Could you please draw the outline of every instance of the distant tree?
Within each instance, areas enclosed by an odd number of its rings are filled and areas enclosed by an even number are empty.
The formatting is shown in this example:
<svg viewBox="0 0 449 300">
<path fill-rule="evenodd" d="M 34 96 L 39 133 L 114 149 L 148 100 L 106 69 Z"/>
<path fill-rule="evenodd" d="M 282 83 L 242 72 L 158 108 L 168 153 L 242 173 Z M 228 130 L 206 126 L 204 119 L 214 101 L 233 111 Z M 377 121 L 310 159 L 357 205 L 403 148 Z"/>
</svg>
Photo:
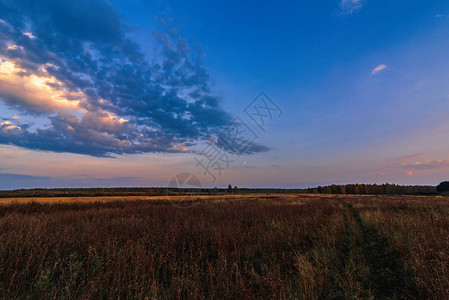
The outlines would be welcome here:
<svg viewBox="0 0 449 300">
<path fill-rule="evenodd" d="M 239 190 L 237 186 L 234 186 L 234 193 L 237 194 L 238 194 Z"/>
<path fill-rule="evenodd" d="M 339 194 L 340 192 L 339 186 L 334 184 L 330 186 L 330 190 L 332 194 Z"/>
<path fill-rule="evenodd" d="M 439 183 L 437 187 L 436 188 L 437 192 L 440 193 L 449 192 L 449 181 L 446 181 Z"/>
<path fill-rule="evenodd" d="M 324 187 L 323 188 L 323 192 L 321 193 L 327 194 L 331 194 L 332 192 L 332 191 L 330 186 L 326 186 Z"/>
<path fill-rule="evenodd" d="M 228 194 L 232 194 L 233 190 L 232 186 L 230 183 L 228 186 L 227 192 L 228 190 Z"/>
</svg>

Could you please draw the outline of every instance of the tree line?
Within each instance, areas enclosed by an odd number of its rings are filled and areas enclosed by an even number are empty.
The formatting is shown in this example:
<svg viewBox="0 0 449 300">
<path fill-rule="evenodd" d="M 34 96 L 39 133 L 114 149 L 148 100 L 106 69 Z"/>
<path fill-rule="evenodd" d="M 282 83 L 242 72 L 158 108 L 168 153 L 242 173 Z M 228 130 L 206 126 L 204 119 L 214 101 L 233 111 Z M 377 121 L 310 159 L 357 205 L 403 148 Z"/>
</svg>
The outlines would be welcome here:
<svg viewBox="0 0 449 300">
<path fill-rule="evenodd" d="M 437 186 L 407 185 L 386 184 L 359 184 L 331 185 L 306 188 L 289 189 L 275 188 L 240 188 L 230 185 L 226 188 L 174 188 L 156 187 L 144 188 L 140 187 L 122 188 L 63 188 L 45 189 L 43 188 L 0 191 L 0 198 L 27 197 L 53 197 L 120 196 L 158 196 L 180 194 L 214 195 L 223 194 L 280 194 L 355 194 L 384 195 L 432 195 L 449 193 L 449 182 L 442 182 Z"/>
<path fill-rule="evenodd" d="M 435 186 L 407 185 L 399 185 L 386 183 L 384 184 L 356 184 L 336 185 L 320 186 L 313 188 L 309 188 L 305 189 L 305 193 L 330 194 L 358 194 L 381 195 L 430 195 L 438 193 Z"/>
</svg>

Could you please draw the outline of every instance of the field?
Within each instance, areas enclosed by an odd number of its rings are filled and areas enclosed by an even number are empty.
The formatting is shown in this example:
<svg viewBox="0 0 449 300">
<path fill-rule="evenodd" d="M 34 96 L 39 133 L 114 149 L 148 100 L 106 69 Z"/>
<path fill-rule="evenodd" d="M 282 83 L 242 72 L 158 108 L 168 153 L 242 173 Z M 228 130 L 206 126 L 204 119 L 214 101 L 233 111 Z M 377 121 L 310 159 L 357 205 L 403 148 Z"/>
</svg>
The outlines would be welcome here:
<svg viewBox="0 0 449 300">
<path fill-rule="evenodd" d="M 0 199 L 0 299 L 104 299 L 108 298 L 133 299 L 240 299 L 244 298 L 289 299 L 447 299 L 449 295 L 449 199 L 445 197 L 386 196 L 302 195 L 257 195 L 201 196 L 187 199 L 162 197 L 34 198 Z"/>
</svg>

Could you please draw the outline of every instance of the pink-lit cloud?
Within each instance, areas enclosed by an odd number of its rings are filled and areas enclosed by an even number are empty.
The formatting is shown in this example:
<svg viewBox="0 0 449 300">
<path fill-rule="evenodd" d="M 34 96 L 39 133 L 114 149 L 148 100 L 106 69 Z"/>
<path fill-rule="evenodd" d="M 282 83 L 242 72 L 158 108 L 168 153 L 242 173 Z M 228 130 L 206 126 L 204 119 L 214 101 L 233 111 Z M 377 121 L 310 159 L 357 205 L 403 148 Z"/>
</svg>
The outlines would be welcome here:
<svg viewBox="0 0 449 300">
<path fill-rule="evenodd" d="M 59 81 L 54 77 L 50 75 L 45 71 L 34 74 L 17 63 L 12 60 L 4 57 L 0 57 L 0 97 L 12 106 L 22 106 L 33 111 L 38 113 L 45 112 L 52 112 L 63 109 L 68 109 L 80 111 L 80 101 L 87 101 L 82 93 L 69 92 L 62 82 Z"/>
<path fill-rule="evenodd" d="M 407 163 L 403 163 L 402 162 L 401 167 L 409 169 L 420 170 L 438 169 L 439 168 L 449 167 L 449 160 L 445 159 L 447 160 L 435 160 L 427 163 L 419 162 Z"/>
<path fill-rule="evenodd" d="M 372 70 L 371 74 L 373 75 L 382 71 L 386 69 L 387 67 L 387 65 L 383 64 L 381 64 L 379 65 Z"/>
</svg>

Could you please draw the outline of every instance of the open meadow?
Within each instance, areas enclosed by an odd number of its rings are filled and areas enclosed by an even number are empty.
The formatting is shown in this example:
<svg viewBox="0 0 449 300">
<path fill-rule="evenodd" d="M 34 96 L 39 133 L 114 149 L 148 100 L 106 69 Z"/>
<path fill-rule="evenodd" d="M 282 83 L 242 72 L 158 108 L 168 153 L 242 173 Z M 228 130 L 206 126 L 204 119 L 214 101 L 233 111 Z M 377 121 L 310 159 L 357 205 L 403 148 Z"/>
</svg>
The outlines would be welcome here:
<svg viewBox="0 0 449 300">
<path fill-rule="evenodd" d="M 193 198 L 143 197 L 54 198 L 0 199 L 0 299 L 104 299 L 108 298 L 133 299 L 240 299 L 244 298 L 293 299 L 447 299 L 449 295 L 449 199 L 444 197 L 390 196 L 302 195 L 245 195 L 198 196 Z"/>
</svg>

